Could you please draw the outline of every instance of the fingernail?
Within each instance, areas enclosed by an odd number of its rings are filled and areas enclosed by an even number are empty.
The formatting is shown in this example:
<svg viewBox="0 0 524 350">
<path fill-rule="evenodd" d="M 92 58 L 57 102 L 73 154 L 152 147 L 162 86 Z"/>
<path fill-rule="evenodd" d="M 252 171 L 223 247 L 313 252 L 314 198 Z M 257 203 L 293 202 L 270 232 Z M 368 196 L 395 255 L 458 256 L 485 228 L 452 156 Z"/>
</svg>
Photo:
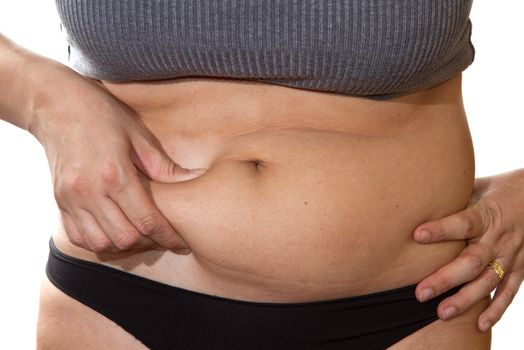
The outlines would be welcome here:
<svg viewBox="0 0 524 350">
<path fill-rule="evenodd" d="M 191 253 L 191 250 L 189 249 L 182 249 L 174 251 L 176 254 L 187 255 Z"/>
<path fill-rule="evenodd" d="M 455 316 L 458 312 L 456 308 L 454 307 L 448 307 L 448 308 L 444 310 L 443 317 L 444 320 L 447 320 Z"/>
<path fill-rule="evenodd" d="M 427 242 L 430 238 L 430 233 L 426 230 L 421 230 L 416 234 L 415 239 L 419 242 Z"/>
<path fill-rule="evenodd" d="M 433 297 L 434 295 L 434 294 L 433 290 L 429 288 L 426 288 L 422 290 L 420 294 L 420 299 L 422 302 L 427 300 Z"/>
<path fill-rule="evenodd" d="M 491 323 L 488 321 L 483 324 L 483 328 L 482 331 L 484 332 L 488 331 L 491 326 Z"/>
</svg>

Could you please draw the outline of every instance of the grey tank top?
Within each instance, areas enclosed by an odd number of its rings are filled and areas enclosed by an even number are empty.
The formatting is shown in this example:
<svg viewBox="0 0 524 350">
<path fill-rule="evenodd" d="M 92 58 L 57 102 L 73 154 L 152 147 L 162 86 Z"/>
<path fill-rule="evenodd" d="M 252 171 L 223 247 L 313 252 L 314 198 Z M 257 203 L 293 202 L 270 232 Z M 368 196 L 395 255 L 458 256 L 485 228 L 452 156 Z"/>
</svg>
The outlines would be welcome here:
<svg viewBox="0 0 524 350">
<path fill-rule="evenodd" d="M 68 65 L 79 73 L 97 79 L 112 81 L 138 81 L 200 76 L 245 79 L 305 89 L 333 92 L 382 99 L 401 95 L 433 86 L 450 78 L 466 69 L 474 60 L 475 51 L 471 41 L 471 22 L 469 18 L 472 0 L 55 0 L 57 9 L 68 46 Z"/>
</svg>

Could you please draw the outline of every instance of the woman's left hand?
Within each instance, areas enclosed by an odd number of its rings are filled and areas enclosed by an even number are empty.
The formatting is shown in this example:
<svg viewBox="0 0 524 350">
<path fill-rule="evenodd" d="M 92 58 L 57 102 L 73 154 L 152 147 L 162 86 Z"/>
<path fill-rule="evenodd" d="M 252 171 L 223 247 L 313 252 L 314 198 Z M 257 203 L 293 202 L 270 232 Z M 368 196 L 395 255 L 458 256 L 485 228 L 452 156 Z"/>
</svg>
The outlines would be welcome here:
<svg viewBox="0 0 524 350">
<path fill-rule="evenodd" d="M 467 282 L 456 294 L 443 300 L 439 305 L 438 312 L 440 318 L 446 320 L 464 312 L 487 296 L 496 288 L 495 294 L 490 304 L 478 318 L 478 328 L 482 331 L 487 331 L 499 320 L 515 296 L 524 278 L 524 168 L 496 175 L 476 179 L 470 202 L 464 210 L 439 219 L 426 222 L 418 226 L 414 232 L 414 239 L 420 243 L 430 243 L 451 240 L 467 240 L 468 245 L 457 258 L 420 282 L 415 290 L 418 301 L 425 301 L 454 287 Z M 497 260 L 502 266 L 505 272 L 501 281 L 495 270 L 485 268 L 492 260 Z M 423 298 L 423 293 L 427 289 L 434 292 L 431 297 Z M 429 232 L 425 240 L 423 231 Z"/>
</svg>

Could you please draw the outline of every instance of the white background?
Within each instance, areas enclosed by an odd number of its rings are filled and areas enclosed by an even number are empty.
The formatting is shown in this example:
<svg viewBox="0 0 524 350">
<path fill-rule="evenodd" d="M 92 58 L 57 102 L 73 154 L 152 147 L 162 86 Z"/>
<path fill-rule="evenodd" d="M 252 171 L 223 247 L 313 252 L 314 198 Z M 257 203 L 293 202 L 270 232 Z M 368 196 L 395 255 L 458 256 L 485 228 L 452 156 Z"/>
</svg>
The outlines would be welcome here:
<svg viewBox="0 0 524 350">
<path fill-rule="evenodd" d="M 48 252 L 48 240 L 55 227 L 58 216 L 55 206 L 49 170 L 43 147 L 28 133 L 0 120 L 0 231 L 2 244 L 0 252 L 0 349 L 35 349 L 35 331 L 39 290 Z M 477 177 L 489 175 L 524 167 L 524 128 L 523 95 L 524 75 L 523 22 L 524 4 L 521 0 L 491 1 L 478 1 L 474 2 L 471 16 L 473 24 L 473 40 L 476 50 L 475 62 L 463 74 L 463 87 L 466 109 L 475 147 Z M 67 52 L 65 41 L 59 29 L 59 19 L 52 0 L 25 0 L 7 1 L 1 0 L 0 5 L 0 32 L 27 48 L 66 64 Z M 521 291 L 502 319 L 493 329 L 493 350 L 523 349 L 522 326 L 524 319 L 524 291 Z"/>
</svg>

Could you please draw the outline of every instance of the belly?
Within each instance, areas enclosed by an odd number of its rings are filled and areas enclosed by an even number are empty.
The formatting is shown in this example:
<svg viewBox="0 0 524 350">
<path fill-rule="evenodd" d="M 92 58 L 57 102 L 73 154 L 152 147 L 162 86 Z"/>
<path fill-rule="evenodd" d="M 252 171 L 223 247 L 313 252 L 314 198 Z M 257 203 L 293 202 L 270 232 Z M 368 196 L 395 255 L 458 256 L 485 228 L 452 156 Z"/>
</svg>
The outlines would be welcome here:
<svg viewBox="0 0 524 350">
<path fill-rule="evenodd" d="M 95 255 L 68 244 L 61 226 L 55 236 L 58 248 L 71 255 L 105 264 L 172 285 L 216 295 L 246 300 L 286 302 L 335 298 L 394 288 L 416 282 L 456 256 L 465 246 L 464 242 L 450 242 L 425 246 L 417 244 L 412 239 L 413 230 L 421 223 L 459 211 L 467 205 L 474 181 L 474 156 L 466 118 L 456 92 L 460 82 L 457 78 L 426 93 L 389 102 L 371 101 L 267 85 L 237 86 L 233 83 L 216 82 L 173 87 L 165 103 L 156 103 L 157 108 L 148 108 L 140 98 L 130 90 L 115 90 L 115 95 L 134 108 L 174 161 L 188 168 L 207 168 L 205 173 L 193 179 L 166 184 L 154 182 L 142 175 L 141 179 L 160 209 L 192 249 L 190 256 L 154 251 L 132 253 Z"/>
</svg>

